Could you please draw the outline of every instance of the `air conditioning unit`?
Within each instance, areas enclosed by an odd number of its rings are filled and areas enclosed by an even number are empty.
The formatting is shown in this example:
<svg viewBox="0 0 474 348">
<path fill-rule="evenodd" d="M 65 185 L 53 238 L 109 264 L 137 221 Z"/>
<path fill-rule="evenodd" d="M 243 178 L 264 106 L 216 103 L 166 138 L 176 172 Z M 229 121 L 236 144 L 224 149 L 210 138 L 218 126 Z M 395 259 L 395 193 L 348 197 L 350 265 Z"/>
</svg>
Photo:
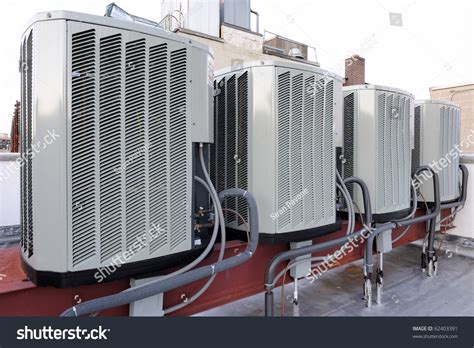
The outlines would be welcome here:
<svg viewBox="0 0 474 348">
<path fill-rule="evenodd" d="M 215 121 L 215 142 L 210 147 L 210 173 L 218 191 L 235 186 L 249 190 L 256 198 L 259 210 L 261 241 L 301 241 L 340 229 L 336 219 L 335 196 L 334 121 L 342 112 L 342 79 L 323 70 L 310 65 L 280 61 L 256 61 L 217 72 L 215 82 Z M 244 221 L 248 219 L 247 206 L 242 199 L 228 199 L 225 204 L 228 228 L 232 231 L 245 231 Z"/>
<path fill-rule="evenodd" d="M 384 222 L 403 217 L 409 214 L 411 201 L 411 157 L 412 141 L 410 134 L 414 105 L 413 95 L 398 89 L 387 87 L 368 85 L 357 85 L 343 87 L 344 107 L 342 152 L 338 159 L 344 177 L 356 176 L 364 180 L 369 189 L 375 222 Z M 348 187 L 358 209 L 363 212 L 363 204 L 361 191 Z"/>
<path fill-rule="evenodd" d="M 439 100 L 424 100 L 415 102 L 415 121 L 414 134 L 415 144 L 413 152 L 413 171 L 421 165 L 428 165 L 438 173 L 440 181 L 440 189 L 441 201 L 444 203 L 456 200 L 459 196 L 459 153 L 460 131 L 460 109 L 458 105 L 451 102 Z M 431 178 L 421 178 L 422 185 L 420 189 L 423 196 L 429 203 L 434 201 Z"/>
<path fill-rule="evenodd" d="M 212 55 L 207 47 L 159 29 L 115 19 L 70 12 L 50 12 L 37 14 L 23 36 L 21 46 L 21 155 L 23 159 L 21 187 L 21 217 L 22 233 L 21 248 L 24 267 L 31 280 L 37 284 L 65 287 L 154 271 L 200 252 L 201 246 L 196 245 L 193 234 L 194 190 L 194 142 L 209 142 L 213 141 L 212 110 Z"/>
</svg>

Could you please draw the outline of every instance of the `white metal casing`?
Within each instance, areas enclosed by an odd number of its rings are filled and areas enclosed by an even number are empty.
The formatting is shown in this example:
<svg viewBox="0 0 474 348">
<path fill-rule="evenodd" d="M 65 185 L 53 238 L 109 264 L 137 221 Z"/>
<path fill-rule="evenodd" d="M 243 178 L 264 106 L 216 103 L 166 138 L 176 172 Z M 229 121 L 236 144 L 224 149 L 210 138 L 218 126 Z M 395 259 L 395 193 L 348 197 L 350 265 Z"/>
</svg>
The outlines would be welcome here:
<svg viewBox="0 0 474 348">
<path fill-rule="evenodd" d="M 413 116 L 414 104 L 413 94 L 395 88 L 370 85 L 356 85 L 343 88 L 344 103 L 343 138 L 343 156 L 342 165 L 344 177 L 355 176 L 361 178 L 367 184 L 371 198 L 373 214 L 389 214 L 399 212 L 410 208 L 411 148 L 410 128 Z M 350 191 L 358 208 L 363 212 L 363 202 L 360 190 L 350 187 Z"/>
<path fill-rule="evenodd" d="M 460 109 L 458 105 L 452 102 L 440 100 L 421 100 L 415 102 L 415 128 L 414 132 L 415 142 L 415 147 L 413 155 L 413 169 L 421 165 L 429 165 L 432 169 L 438 173 L 440 181 L 440 193 L 442 202 L 446 202 L 454 200 L 459 197 L 459 167 L 460 117 Z M 420 190 L 424 198 L 429 202 L 433 202 L 434 199 L 432 179 L 425 180 L 423 177 Z"/>
<path fill-rule="evenodd" d="M 206 46 L 158 29 L 110 18 L 62 11 L 37 14 L 22 38 L 22 86 L 21 149 L 25 164 L 22 169 L 22 258 L 35 270 L 65 273 L 93 269 L 110 265 L 117 256 L 129 263 L 175 254 L 192 248 L 192 211 L 193 167 L 192 142 L 212 142 L 212 75 L 208 70 L 212 54 Z M 49 145 L 44 141 L 51 131 L 58 135 Z M 39 152 L 34 150 L 34 144 L 40 144 Z"/>
<path fill-rule="evenodd" d="M 259 210 L 260 233 L 271 234 L 281 234 L 308 230 L 333 224 L 336 220 L 335 195 L 334 121 L 342 112 L 342 78 L 311 65 L 290 62 L 258 61 L 243 64 L 240 68 L 225 69 L 216 73 L 215 127 L 216 131 L 215 142 L 211 147 L 210 173 L 219 191 L 227 187 L 238 187 L 249 190 L 256 198 Z M 246 204 L 243 200 L 227 200 L 225 207 L 237 211 L 247 220 Z M 227 226 L 244 231 L 244 224 L 235 214 L 227 213 Z"/>
</svg>

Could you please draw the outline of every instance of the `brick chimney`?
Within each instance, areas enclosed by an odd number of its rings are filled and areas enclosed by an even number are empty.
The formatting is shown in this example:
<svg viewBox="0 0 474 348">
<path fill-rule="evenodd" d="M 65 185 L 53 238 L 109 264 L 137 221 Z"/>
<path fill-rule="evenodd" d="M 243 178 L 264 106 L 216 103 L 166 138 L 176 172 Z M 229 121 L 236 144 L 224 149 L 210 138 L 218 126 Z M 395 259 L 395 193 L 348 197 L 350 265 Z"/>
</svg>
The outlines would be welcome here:
<svg viewBox="0 0 474 348">
<path fill-rule="evenodd" d="M 365 83 L 365 59 L 357 55 L 353 55 L 345 60 L 345 79 L 344 86 L 347 86 L 363 84 Z"/>
</svg>

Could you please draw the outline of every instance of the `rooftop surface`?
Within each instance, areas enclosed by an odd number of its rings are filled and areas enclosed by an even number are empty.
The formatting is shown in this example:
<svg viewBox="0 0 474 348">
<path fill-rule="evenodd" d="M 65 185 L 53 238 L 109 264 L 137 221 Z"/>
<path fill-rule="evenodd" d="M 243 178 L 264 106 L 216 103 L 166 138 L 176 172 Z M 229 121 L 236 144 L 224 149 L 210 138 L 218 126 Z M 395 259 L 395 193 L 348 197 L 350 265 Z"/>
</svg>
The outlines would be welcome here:
<svg viewBox="0 0 474 348">
<path fill-rule="evenodd" d="M 384 284 L 383 303 L 380 307 L 374 303 L 371 309 L 366 308 L 361 296 L 362 288 L 362 261 L 360 260 L 332 270 L 326 273 L 312 284 L 306 280 L 299 282 L 299 306 L 300 316 L 474 316 L 474 259 L 466 256 L 459 246 L 450 246 L 449 241 L 444 250 L 439 253 L 439 271 L 437 276 L 430 278 L 420 270 L 420 246 L 412 244 L 401 246 L 384 256 Z M 197 314 L 199 316 L 264 316 L 264 294 L 258 294 Z M 287 284 L 285 291 L 285 316 L 293 316 L 293 307 L 289 300 L 293 293 L 294 284 Z M 280 286 L 275 291 L 275 315 L 279 316 L 281 312 L 280 300 L 281 296 Z"/>
</svg>

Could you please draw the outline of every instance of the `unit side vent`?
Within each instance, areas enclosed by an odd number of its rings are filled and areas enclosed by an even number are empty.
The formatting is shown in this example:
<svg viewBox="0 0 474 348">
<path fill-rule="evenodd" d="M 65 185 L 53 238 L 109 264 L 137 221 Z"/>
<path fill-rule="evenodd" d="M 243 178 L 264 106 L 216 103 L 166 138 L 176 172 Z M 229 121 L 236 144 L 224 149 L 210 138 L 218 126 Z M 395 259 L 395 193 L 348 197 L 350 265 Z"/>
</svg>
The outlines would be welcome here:
<svg viewBox="0 0 474 348">
<path fill-rule="evenodd" d="M 20 125 L 21 132 L 20 137 L 20 148 L 21 156 L 24 160 L 21 170 L 21 181 L 20 185 L 21 199 L 21 247 L 28 258 L 34 255 L 33 242 L 33 201 L 32 178 L 32 161 L 33 157 L 32 148 L 33 120 L 33 67 L 33 30 L 30 30 L 29 34 L 25 37 L 21 47 L 21 99 L 22 101 Z"/>
<path fill-rule="evenodd" d="M 350 93 L 344 97 L 344 116 L 343 127 L 344 131 L 343 150 L 343 157 L 345 162 L 343 166 L 343 173 L 340 174 L 343 175 L 343 178 L 348 178 L 354 176 L 354 128 L 355 106 L 355 93 Z M 352 198 L 353 196 L 353 185 L 349 185 L 348 190 Z"/>
<path fill-rule="evenodd" d="M 421 155 L 421 106 L 416 106 L 414 110 L 414 148 L 412 152 L 412 171 L 414 171 L 418 168 L 420 167 Z"/>
<path fill-rule="evenodd" d="M 229 75 L 215 83 L 215 98 L 214 119 L 215 143 L 210 145 L 210 169 L 211 179 L 219 192 L 227 188 L 239 187 L 244 190 L 248 189 L 248 100 L 248 71 Z M 238 215 L 248 222 L 248 210 L 246 201 L 242 198 L 227 198 L 222 208 L 229 209 L 225 213 L 226 223 L 232 227 L 239 227 L 245 223 Z"/>
</svg>

